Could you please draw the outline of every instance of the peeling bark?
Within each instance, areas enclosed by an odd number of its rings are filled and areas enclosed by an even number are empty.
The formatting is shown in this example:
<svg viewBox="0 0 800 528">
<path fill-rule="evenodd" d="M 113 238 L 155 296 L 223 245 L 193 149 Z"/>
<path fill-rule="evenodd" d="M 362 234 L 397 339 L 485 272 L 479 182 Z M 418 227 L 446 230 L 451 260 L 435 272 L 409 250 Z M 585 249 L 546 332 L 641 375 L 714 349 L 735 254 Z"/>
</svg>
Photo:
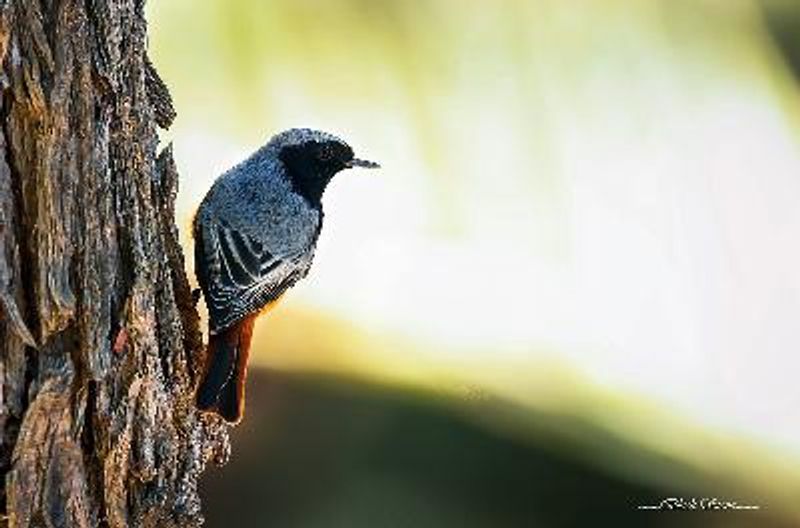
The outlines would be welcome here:
<svg viewBox="0 0 800 528">
<path fill-rule="evenodd" d="M 179 527 L 202 525 L 197 480 L 209 459 L 222 464 L 230 453 L 226 427 L 216 419 L 197 414 L 192 395 L 202 342 L 174 218 L 177 174 L 169 146 L 157 156 L 157 126 L 168 127 L 175 116 L 168 90 L 146 56 L 146 29 L 142 0 L 0 0 L 0 307 L 0 526 Z"/>
</svg>

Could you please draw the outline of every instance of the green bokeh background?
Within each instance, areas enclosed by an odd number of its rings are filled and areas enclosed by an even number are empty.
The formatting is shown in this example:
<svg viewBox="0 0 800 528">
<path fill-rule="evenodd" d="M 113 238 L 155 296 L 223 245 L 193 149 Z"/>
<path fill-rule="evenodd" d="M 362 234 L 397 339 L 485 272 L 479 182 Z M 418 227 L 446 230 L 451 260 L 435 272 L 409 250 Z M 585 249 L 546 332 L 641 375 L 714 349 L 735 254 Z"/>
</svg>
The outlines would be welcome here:
<svg viewBox="0 0 800 528">
<path fill-rule="evenodd" d="M 210 469 L 203 489 L 209 526 L 375 527 L 568 526 L 797 526 L 800 522 L 800 427 L 792 426 L 800 396 L 789 385 L 797 343 L 781 342 L 763 361 L 775 367 L 755 383 L 749 373 L 763 349 L 712 345 L 681 348 L 682 324 L 725 335 L 736 345 L 737 331 L 703 316 L 717 311 L 704 294 L 671 301 L 671 270 L 683 266 L 685 250 L 674 226 L 701 233 L 716 221 L 713 197 L 727 185 L 741 203 L 763 186 L 779 201 L 783 182 L 797 179 L 800 42 L 800 5 L 790 0 L 595 0 L 568 3 L 561 0 L 392 0 L 150 0 L 150 56 L 172 91 L 179 118 L 161 140 L 174 142 L 182 181 L 178 210 L 185 234 L 194 208 L 217 175 L 284 127 L 306 126 L 335 131 L 385 168 L 376 181 L 349 176 L 326 195 L 326 225 L 312 276 L 256 329 L 245 421 L 235 430 L 233 460 L 223 469 Z M 662 275 L 636 277 L 624 267 L 599 294 L 597 308 L 583 308 L 603 276 L 582 269 L 618 268 L 611 255 L 652 242 L 654 254 L 670 255 Z M 713 497 L 761 506 L 757 511 L 669 512 L 636 509 L 668 497 Z M 740 179 L 729 178 L 749 140 L 745 133 L 777 145 L 775 159 L 756 153 Z M 641 284 L 664 280 L 644 305 L 667 303 L 664 315 L 624 311 Z M 616 233 L 616 200 L 633 196 L 633 215 L 618 217 L 630 232 Z M 761 421 L 736 413 L 739 403 L 757 416 L 760 405 L 784 418 Z M 599 193 L 611 205 L 606 216 L 594 217 L 596 202 L 581 197 Z M 715 405 L 703 403 L 714 396 L 721 370 L 730 386 Z M 747 314 L 751 300 L 744 294 L 723 302 Z M 694 295 L 714 273 L 704 269 L 686 291 Z M 797 320 L 786 303 L 771 313 L 774 320 Z M 786 261 L 795 257 L 796 232 L 787 229 Z M 795 274 L 780 291 L 797 300 Z M 713 262 L 713 248 L 687 257 Z M 757 254 L 764 249 L 746 240 L 742 252 Z M 752 276 L 771 275 L 765 263 Z"/>
</svg>

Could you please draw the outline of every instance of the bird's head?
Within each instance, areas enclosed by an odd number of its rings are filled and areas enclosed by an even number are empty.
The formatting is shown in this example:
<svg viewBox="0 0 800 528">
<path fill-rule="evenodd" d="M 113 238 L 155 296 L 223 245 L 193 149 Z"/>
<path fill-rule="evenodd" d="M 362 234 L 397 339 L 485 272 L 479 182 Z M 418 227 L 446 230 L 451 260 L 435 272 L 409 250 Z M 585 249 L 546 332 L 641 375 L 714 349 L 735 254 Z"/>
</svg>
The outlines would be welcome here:
<svg viewBox="0 0 800 528">
<path fill-rule="evenodd" d="M 293 189 L 313 205 L 318 206 L 325 189 L 335 174 L 342 170 L 355 167 L 379 168 L 377 163 L 356 158 L 351 147 L 341 139 L 325 132 L 307 129 L 291 129 L 275 135 L 268 144 L 268 148 L 275 153 L 284 166 Z"/>
</svg>

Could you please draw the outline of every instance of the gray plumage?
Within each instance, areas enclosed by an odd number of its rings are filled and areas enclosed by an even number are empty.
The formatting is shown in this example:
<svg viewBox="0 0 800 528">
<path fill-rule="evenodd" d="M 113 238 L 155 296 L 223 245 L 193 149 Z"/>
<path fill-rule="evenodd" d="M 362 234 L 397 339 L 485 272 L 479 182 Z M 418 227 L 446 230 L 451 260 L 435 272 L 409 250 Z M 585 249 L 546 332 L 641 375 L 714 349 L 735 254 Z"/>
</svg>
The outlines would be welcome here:
<svg viewBox="0 0 800 528">
<path fill-rule="evenodd" d="M 354 166 L 374 167 L 378 165 L 355 159 L 349 146 L 341 140 L 327 133 L 305 129 L 293 129 L 278 134 L 249 158 L 220 176 L 202 202 L 194 221 L 196 273 L 205 297 L 209 312 L 209 330 L 212 335 L 221 332 L 275 300 L 307 274 L 312 263 L 316 243 L 322 224 L 323 216 L 320 198 L 325 187 L 337 171 Z"/>
</svg>

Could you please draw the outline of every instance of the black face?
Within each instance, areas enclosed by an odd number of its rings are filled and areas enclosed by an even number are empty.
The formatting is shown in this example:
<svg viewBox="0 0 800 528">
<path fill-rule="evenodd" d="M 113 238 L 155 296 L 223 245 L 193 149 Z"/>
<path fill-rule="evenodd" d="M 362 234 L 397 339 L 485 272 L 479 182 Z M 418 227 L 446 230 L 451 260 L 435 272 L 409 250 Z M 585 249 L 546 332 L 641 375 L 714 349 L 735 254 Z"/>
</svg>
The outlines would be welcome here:
<svg viewBox="0 0 800 528">
<path fill-rule="evenodd" d="M 302 144 L 283 147 L 278 155 L 288 171 L 294 191 L 304 197 L 312 206 L 319 207 L 321 198 L 327 185 L 336 173 L 349 167 L 354 157 L 352 149 L 346 144 L 335 141 L 328 141 L 322 142 L 310 141 Z"/>
</svg>

